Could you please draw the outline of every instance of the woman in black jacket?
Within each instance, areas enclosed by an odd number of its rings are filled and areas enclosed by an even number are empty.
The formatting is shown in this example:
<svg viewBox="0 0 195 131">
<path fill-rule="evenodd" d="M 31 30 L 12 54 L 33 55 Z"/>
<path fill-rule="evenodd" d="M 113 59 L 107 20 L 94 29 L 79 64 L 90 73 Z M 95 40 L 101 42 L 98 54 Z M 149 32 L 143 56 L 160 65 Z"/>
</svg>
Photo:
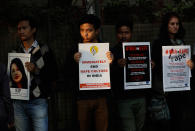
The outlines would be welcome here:
<svg viewBox="0 0 195 131">
<path fill-rule="evenodd" d="M 177 13 L 171 12 L 165 15 L 162 20 L 162 24 L 160 28 L 160 32 L 159 37 L 158 39 L 154 41 L 152 51 L 152 59 L 154 64 L 153 73 L 153 90 L 155 91 L 155 95 L 158 94 L 165 97 L 167 101 L 170 112 L 171 122 L 171 130 L 183 131 L 184 129 L 181 128 L 186 128 L 185 124 L 187 112 L 187 107 L 186 107 L 190 98 L 190 92 L 188 91 L 173 92 L 167 93 L 164 96 L 162 77 L 163 79 L 162 70 L 162 46 L 170 46 L 183 45 L 185 44 L 183 40 L 183 39 L 185 35 L 185 31 L 182 25 L 182 23 L 180 18 Z M 194 66 L 194 62 L 193 64 L 192 60 L 187 60 L 187 65 L 192 69 Z"/>
</svg>

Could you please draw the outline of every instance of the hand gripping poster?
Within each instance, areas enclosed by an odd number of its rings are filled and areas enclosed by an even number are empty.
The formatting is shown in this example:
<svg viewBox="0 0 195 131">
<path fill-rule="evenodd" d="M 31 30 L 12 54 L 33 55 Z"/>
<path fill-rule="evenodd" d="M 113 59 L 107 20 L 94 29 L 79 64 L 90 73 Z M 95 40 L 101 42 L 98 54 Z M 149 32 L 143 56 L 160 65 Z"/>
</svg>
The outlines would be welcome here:
<svg viewBox="0 0 195 131">
<path fill-rule="evenodd" d="M 106 54 L 109 50 L 109 43 L 83 43 L 85 44 L 81 43 L 79 45 L 79 52 L 81 53 L 81 57 L 79 63 L 79 78 L 80 90 L 93 90 L 110 89 L 110 71 L 108 59 L 107 60 Z"/>
<path fill-rule="evenodd" d="M 10 79 L 9 84 L 10 85 L 11 97 L 13 99 L 25 100 L 29 100 L 29 95 L 30 77 L 30 73 L 26 70 L 25 66 L 25 62 L 30 62 L 30 54 L 18 53 L 8 53 L 8 75 Z"/>
<path fill-rule="evenodd" d="M 150 49 L 150 43 L 148 42 L 126 42 L 124 43 L 123 44 L 123 58 L 126 59 L 126 65 L 124 68 L 124 88 L 125 90 L 130 89 L 136 89 L 151 88 L 151 65 L 150 60 L 151 62 Z"/>
<path fill-rule="evenodd" d="M 187 66 L 186 61 L 190 59 L 191 57 L 191 50 L 190 46 L 164 46 L 162 47 L 163 55 L 162 53 L 163 71 L 163 86 L 164 92 L 177 91 L 191 90 L 190 89 L 190 82 L 191 72 L 189 67 Z"/>
</svg>

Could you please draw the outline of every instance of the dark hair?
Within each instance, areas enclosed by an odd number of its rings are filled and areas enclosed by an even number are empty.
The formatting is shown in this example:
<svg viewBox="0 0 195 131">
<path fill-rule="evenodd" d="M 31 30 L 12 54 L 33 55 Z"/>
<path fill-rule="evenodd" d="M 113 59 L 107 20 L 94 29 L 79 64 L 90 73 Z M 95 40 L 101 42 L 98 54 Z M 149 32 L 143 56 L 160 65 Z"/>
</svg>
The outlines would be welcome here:
<svg viewBox="0 0 195 131">
<path fill-rule="evenodd" d="M 16 65 L 21 72 L 22 74 L 22 81 L 21 79 L 22 88 L 28 89 L 27 88 L 27 78 L 24 68 L 22 61 L 18 58 L 14 58 L 11 62 L 10 67 L 10 79 L 12 83 L 13 88 L 14 87 L 18 87 L 17 86 L 12 77 L 11 72 L 11 68 L 13 64 L 17 64 Z"/>
<path fill-rule="evenodd" d="M 133 29 L 133 21 L 129 19 L 125 19 L 123 18 L 121 19 L 120 19 L 117 23 L 115 27 L 116 32 L 118 32 L 119 28 L 123 26 L 127 26 L 130 30 L 132 33 Z"/>
<path fill-rule="evenodd" d="M 19 24 L 19 22 L 24 21 L 28 21 L 30 26 L 32 29 L 35 28 L 36 28 L 36 32 L 34 33 L 34 37 L 36 37 L 37 27 L 37 22 L 33 16 L 22 15 L 22 17 L 21 15 L 17 21 L 17 24 Z"/>
<path fill-rule="evenodd" d="M 165 14 L 162 19 L 162 24 L 161 24 L 159 37 L 162 39 L 169 39 L 168 24 L 171 18 L 175 17 L 178 18 L 179 22 L 179 29 L 175 36 L 175 38 L 178 38 L 183 39 L 183 38 L 185 35 L 185 29 L 184 29 L 182 24 L 181 21 L 181 20 L 178 14 L 174 12 L 170 12 L 166 14 Z"/>
<path fill-rule="evenodd" d="M 92 14 L 87 14 L 85 15 L 80 19 L 79 26 L 85 23 L 88 23 L 93 25 L 95 29 L 95 30 L 99 29 L 101 24 L 100 19 L 96 16 Z"/>
</svg>

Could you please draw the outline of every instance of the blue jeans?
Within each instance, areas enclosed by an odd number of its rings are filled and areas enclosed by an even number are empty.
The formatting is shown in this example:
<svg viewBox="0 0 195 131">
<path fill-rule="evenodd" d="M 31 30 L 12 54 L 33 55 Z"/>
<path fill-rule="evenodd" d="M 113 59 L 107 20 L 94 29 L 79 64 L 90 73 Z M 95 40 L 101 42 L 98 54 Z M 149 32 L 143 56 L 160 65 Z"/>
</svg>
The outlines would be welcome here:
<svg viewBox="0 0 195 131">
<path fill-rule="evenodd" d="M 15 121 L 16 131 L 32 131 L 30 130 L 37 131 L 48 131 L 48 104 L 47 99 L 36 99 L 27 101 L 20 100 L 16 100 L 14 101 L 14 105 Z"/>
</svg>

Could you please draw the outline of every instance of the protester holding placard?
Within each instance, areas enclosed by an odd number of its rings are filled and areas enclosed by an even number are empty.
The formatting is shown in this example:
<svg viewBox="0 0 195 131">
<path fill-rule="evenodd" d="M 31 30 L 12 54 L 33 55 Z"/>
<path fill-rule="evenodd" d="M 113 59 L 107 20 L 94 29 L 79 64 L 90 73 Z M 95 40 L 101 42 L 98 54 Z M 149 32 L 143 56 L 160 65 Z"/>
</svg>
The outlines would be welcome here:
<svg viewBox="0 0 195 131">
<path fill-rule="evenodd" d="M 74 77 L 75 86 L 77 94 L 76 95 L 77 99 L 77 103 L 78 119 L 79 123 L 80 131 L 88 131 L 92 130 L 101 131 L 106 131 L 108 126 L 108 114 L 107 101 L 107 97 L 110 93 L 110 90 L 79 90 L 79 86 L 78 81 L 79 83 L 78 71 L 76 71 L 76 75 Z M 98 35 L 100 30 L 100 21 L 98 17 L 94 15 L 86 15 L 81 18 L 79 25 L 80 25 L 80 34 L 82 39 L 81 43 L 85 44 L 90 43 L 99 43 Z M 78 70 L 79 69 L 78 64 L 81 58 L 82 58 L 82 54 L 77 50 L 79 49 L 75 49 L 76 53 L 74 55 L 75 64 L 70 68 L 74 68 L 74 70 Z M 106 54 L 109 63 L 112 63 L 113 57 L 112 53 L 109 50 Z M 96 48 L 93 48 L 93 51 L 96 51 Z M 91 126 L 93 125 L 94 127 Z"/>
<path fill-rule="evenodd" d="M 146 109 L 146 105 L 145 94 L 144 90 L 140 89 L 133 89 L 129 90 L 125 89 L 124 84 L 124 68 L 127 63 L 127 61 L 123 56 L 123 48 L 122 43 L 125 42 L 130 42 L 132 37 L 133 26 L 133 22 L 128 19 L 120 19 L 116 26 L 117 44 L 112 50 L 113 53 L 115 58 L 113 62 L 111 73 L 112 79 L 112 85 L 114 92 L 114 96 L 116 99 L 117 116 L 118 116 L 117 126 L 119 131 L 141 131 L 144 125 Z"/>
<path fill-rule="evenodd" d="M 169 46 L 184 45 L 184 41 L 183 40 L 185 33 L 185 31 L 182 25 L 180 17 L 179 17 L 176 13 L 173 12 L 165 14 L 165 15 L 162 20 L 162 24 L 160 30 L 159 38 L 158 39 L 154 41 L 152 51 L 152 59 L 154 64 L 153 73 L 153 88 L 155 99 L 159 101 L 159 105 L 160 103 L 164 103 L 162 107 L 167 107 L 167 108 L 161 109 L 161 112 L 164 112 L 164 115 L 159 116 L 159 118 L 154 118 L 160 120 L 165 120 L 163 124 L 163 125 L 157 127 L 158 129 L 167 130 L 168 130 L 168 124 L 164 124 L 170 120 L 171 117 L 171 130 L 174 130 L 181 131 L 183 126 L 184 128 L 185 126 L 185 115 L 189 115 L 187 113 L 187 107 L 189 103 L 191 96 L 190 98 L 191 93 L 189 91 L 181 92 L 171 92 L 166 95 L 163 91 L 163 84 L 162 80 L 163 76 L 162 71 L 162 46 Z M 191 69 L 195 66 L 191 60 L 187 60 L 186 63 Z M 168 103 L 168 107 L 167 106 L 166 101 L 166 99 Z M 169 108 L 170 110 L 170 116 L 169 113 Z"/>
<path fill-rule="evenodd" d="M 14 100 L 15 125 L 17 131 L 27 131 L 31 130 L 38 131 L 48 131 L 48 99 L 51 95 L 51 91 L 54 87 L 55 83 L 56 78 L 57 80 L 56 67 L 56 63 L 54 59 L 54 57 L 51 51 L 47 45 L 39 43 L 35 40 L 35 36 L 37 31 L 37 26 L 35 20 L 33 17 L 27 16 L 21 16 L 18 21 L 17 25 L 18 33 L 21 43 L 19 47 L 12 52 L 18 53 L 31 54 L 31 57 L 30 62 L 25 62 L 25 67 L 30 74 L 30 99 L 28 100 Z"/>
</svg>

